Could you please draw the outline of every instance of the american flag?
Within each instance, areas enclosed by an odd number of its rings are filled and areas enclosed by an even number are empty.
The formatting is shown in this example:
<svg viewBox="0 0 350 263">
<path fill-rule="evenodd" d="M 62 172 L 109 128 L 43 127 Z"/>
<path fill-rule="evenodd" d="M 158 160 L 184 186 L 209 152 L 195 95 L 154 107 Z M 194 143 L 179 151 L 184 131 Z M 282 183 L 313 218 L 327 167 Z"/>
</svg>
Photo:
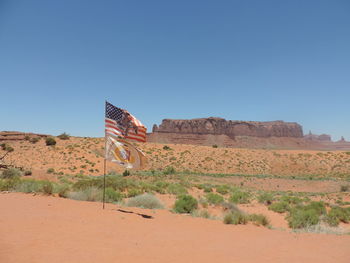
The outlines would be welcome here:
<svg viewBox="0 0 350 263">
<path fill-rule="evenodd" d="M 140 142 L 146 142 L 146 127 L 137 119 L 127 111 L 123 109 L 116 107 L 108 102 L 106 102 L 105 111 L 105 130 L 107 134 Z"/>
</svg>

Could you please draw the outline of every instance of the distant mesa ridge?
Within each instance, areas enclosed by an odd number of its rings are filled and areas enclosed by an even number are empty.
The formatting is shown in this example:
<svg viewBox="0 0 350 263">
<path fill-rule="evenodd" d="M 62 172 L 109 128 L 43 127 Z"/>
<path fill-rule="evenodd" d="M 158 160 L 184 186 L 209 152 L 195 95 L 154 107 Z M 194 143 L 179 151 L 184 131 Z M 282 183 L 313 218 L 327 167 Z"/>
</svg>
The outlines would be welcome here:
<svg viewBox="0 0 350 263">
<path fill-rule="evenodd" d="M 272 137 L 282 137 L 303 138 L 303 133 L 302 126 L 295 122 L 273 121 L 266 122 L 244 121 L 240 121 L 226 120 L 222 118 L 214 117 L 210 117 L 208 118 L 203 118 L 183 120 L 175 119 L 164 119 L 159 126 L 155 125 L 153 127 L 153 133 L 165 133 L 188 134 L 199 134 L 226 135 L 233 139 L 236 136 L 242 136 L 261 137 L 265 138 Z"/>
</svg>

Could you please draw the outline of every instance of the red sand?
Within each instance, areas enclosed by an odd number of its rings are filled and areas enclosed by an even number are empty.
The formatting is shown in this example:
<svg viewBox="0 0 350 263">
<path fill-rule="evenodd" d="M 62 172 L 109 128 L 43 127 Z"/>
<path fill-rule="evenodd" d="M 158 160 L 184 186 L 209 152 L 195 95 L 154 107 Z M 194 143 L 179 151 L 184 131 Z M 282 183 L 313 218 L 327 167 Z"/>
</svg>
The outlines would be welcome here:
<svg viewBox="0 0 350 263">
<path fill-rule="evenodd" d="M 338 262 L 350 262 L 350 236 L 343 236 L 319 234 L 300 234 L 268 229 L 251 225 L 241 226 L 225 225 L 221 222 L 181 215 L 172 214 L 167 211 L 157 211 L 118 207 L 109 203 L 103 211 L 100 203 L 82 202 L 53 197 L 35 196 L 17 193 L 0 194 L 0 262 L 36 262 L 190 262 L 299 262 Z M 152 216 L 154 219 L 147 219 L 135 213 L 142 213 Z M 117 208 L 134 212 L 132 213 L 119 212 Z"/>
</svg>

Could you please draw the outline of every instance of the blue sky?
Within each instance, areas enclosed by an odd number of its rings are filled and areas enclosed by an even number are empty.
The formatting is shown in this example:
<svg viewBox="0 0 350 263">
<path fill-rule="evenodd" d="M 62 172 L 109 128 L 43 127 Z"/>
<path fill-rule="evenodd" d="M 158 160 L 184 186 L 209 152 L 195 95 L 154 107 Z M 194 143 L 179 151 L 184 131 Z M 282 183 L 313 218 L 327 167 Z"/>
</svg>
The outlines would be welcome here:
<svg viewBox="0 0 350 263">
<path fill-rule="evenodd" d="M 0 130 L 15 130 L 54 134 L 65 132 L 78 136 L 104 136 L 104 103 L 106 99 L 115 105 L 129 110 L 151 130 L 153 124 L 159 124 L 164 117 L 181 119 L 216 116 L 234 120 L 250 120 L 259 121 L 282 120 L 301 123 L 305 132 L 328 133 L 336 140 L 342 135 L 350 141 L 350 1 L 295 0 L 287 1 L 276 0 L 236 1 L 164 1 L 108 1 L 62 0 L 58 1 L 0 0 Z"/>
</svg>

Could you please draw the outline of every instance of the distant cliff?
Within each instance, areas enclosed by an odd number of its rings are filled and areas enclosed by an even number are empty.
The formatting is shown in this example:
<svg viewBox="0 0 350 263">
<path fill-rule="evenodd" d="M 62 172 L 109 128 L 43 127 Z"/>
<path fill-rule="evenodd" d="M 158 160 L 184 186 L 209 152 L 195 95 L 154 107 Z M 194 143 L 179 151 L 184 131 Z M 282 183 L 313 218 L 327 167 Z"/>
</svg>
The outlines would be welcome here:
<svg viewBox="0 0 350 263">
<path fill-rule="evenodd" d="M 302 126 L 296 123 L 293 123 L 281 121 L 261 122 L 245 121 L 238 121 L 226 120 L 222 118 L 211 117 L 209 118 L 203 118 L 186 120 L 164 119 L 159 126 L 155 125 L 153 127 L 153 133 L 193 134 L 204 135 L 226 135 L 232 139 L 236 136 L 242 136 L 261 137 L 265 138 L 272 137 L 282 137 L 303 138 L 303 133 Z"/>
</svg>

